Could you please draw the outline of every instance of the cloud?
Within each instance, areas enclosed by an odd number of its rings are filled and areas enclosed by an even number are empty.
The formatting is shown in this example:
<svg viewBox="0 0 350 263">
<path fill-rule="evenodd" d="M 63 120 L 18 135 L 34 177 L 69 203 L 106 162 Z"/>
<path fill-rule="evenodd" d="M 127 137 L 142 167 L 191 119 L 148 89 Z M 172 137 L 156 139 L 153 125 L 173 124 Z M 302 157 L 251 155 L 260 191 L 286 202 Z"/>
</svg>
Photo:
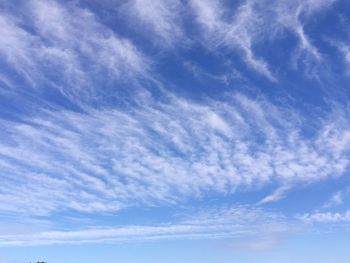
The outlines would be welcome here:
<svg viewBox="0 0 350 263">
<path fill-rule="evenodd" d="M 344 62 L 346 66 L 346 71 L 349 75 L 350 71 L 350 46 L 343 42 L 332 40 L 328 41 L 339 51 L 342 56 Z"/>
<path fill-rule="evenodd" d="M 120 37 L 109 28 L 100 23 L 97 17 L 90 11 L 71 4 L 63 5 L 55 1 L 32 0 L 19 3 L 17 7 L 18 12 L 27 11 L 21 16 L 16 16 L 9 10 L 1 14 L 0 20 L 1 28 L 0 55 L 9 68 L 13 69 L 33 87 L 37 89 L 43 86 L 59 89 L 63 94 L 77 102 L 85 98 L 90 99 L 97 95 L 95 83 L 101 83 L 100 75 L 108 76 L 110 82 L 121 80 L 135 79 L 144 76 L 149 68 L 148 59 L 128 40 Z"/>
<path fill-rule="evenodd" d="M 331 198 L 327 204 L 327 206 L 338 205 L 342 203 L 343 201 L 343 193 L 339 191 L 334 194 L 333 194 Z"/>
<path fill-rule="evenodd" d="M 329 200 L 324 204 L 323 208 L 329 208 L 343 204 L 345 198 L 349 195 L 350 191 L 350 187 L 345 188 L 347 189 L 336 191 L 338 192 L 333 193 L 333 194 Z"/>
<path fill-rule="evenodd" d="M 23 16 L 18 16 L 9 8 L 5 9 L 0 18 L 2 39 L 0 43 L 0 56 L 7 61 L 7 65 L 33 86 L 38 87 L 50 84 L 69 97 L 98 97 L 95 85 L 113 86 L 114 81 L 133 82 L 139 78 L 150 78 L 149 70 L 152 62 L 142 51 L 142 45 L 138 48 L 129 40 L 122 37 L 115 32 L 124 31 L 116 26 L 104 23 L 92 11 L 72 3 L 63 5 L 57 1 L 32 0 L 25 2 L 20 2 L 16 8 Z M 157 0 L 150 3 L 142 0 L 131 0 L 119 5 L 119 14 L 112 14 L 136 29 L 137 36 L 144 35 L 157 46 L 172 48 L 186 47 L 191 49 L 195 39 L 208 50 L 220 53 L 237 52 L 247 66 L 272 81 L 278 81 L 275 70 L 261 51 L 259 54 L 260 46 L 268 44 L 272 48 L 287 33 L 294 35 L 299 41 L 290 61 L 296 70 L 302 64 L 308 76 L 316 76 L 322 65 L 323 58 L 317 47 L 313 44 L 312 37 L 306 33 L 305 27 L 310 17 L 330 8 L 334 0 L 320 1 L 273 1 L 275 2 L 250 0 L 243 1 L 231 8 L 223 1 L 205 0 L 201 1 L 193 0 L 186 4 L 177 0 Z M 200 26 L 192 30 L 186 30 L 196 24 Z M 101 79 L 101 74 L 109 77 Z"/>
<path fill-rule="evenodd" d="M 186 61 L 185 63 L 184 61 L 184 67 L 198 80 L 205 83 L 206 81 L 210 80 L 222 83 L 228 86 L 229 85 L 235 81 L 247 81 L 243 76 L 237 69 L 230 67 L 227 71 L 220 74 L 215 74 L 207 72 L 206 70 L 195 63 L 194 63 L 190 61 Z"/>
<path fill-rule="evenodd" d="M 21 234 L 0 234 L 0 246 L 35 246 L 40 245 L 63 244 L 100 243 L 105 243 L 127 241 L 135 241 L 181 239 L 225 239 L 236 240 L 232 242 L 240 242 L 241 237 L 248 238 L 256 238 L 262 235 L 265 236 L 280 234 L 289 234 L 297 229 L 295 223 L 290 222 L 281 215 L 247 206 L 219 207 L 215 209 L 205 209 L 191 215 L 196 220 L 187 219 L 174 223 L 170 223 L 158 225 L 135 225 L 111 227 L 92 226 L 84 229 L 77 230 L 63 231 L 53 230 Z"/>
<path fill-rule="evenodd" d="M 259 200 L 258 204 L 264 204 L 272 202 L 275 202 L 280 200 L 284 198 L 287 191 L 289 190 L 290 186 L 287 187 L 283 186 L 278 188 L 273 192 L 273 193 L 265 197 L 260 201 Z"/>
<path fill-rule="evenodd" d="M 157 99 L 146 93 L 136 99 L 133 107 L 125 108 L 90 109 L 81 113 L 66 110 L 54 111 L 48 110 L 19 122 L 1 120 L 3 140 L 0 144 L 0 168 L 2 180 L 0 195 L 0 211 L 9 213 L 50 214 L 58 211 L 69 210 L 84 212 L 111 212 L 130 206 L 175 204 L 191 198 L 201 198 L 205 193 L 232 194 L 237 190 L 246 191 L 254 187 L 263 187 L 273 182 L 285 186 L 298 182 L 311 183 L 343 175 L 349 163 L 350 130 L 346 121 L 346 114 L 329 117 L 330 121 L 323 119 L 318 132 L 311 137 L 303 137 L 299 131 L 299 120 L 286 110 L 277 107 L 265 100 L 254 100 L 241 94 L 233 94 L 227 100 L 196 103 L 168 93 Z"/>
<path fill-rule="evenodd" d="M 234 9 L 226 7 L 223 1 L 216 1 L 208 0 L 202 1 L 196 0 L 192 0 L 191 5 L 195 13 L 197 22 L 200 24 L 205 37 L 202 41 L 203 45 L 209 47 L 209 49 L 220 51 L 223 47 L 236 49 L 250 68 L 263 75 L 272 81 L 278 81 L 270 66 L 262 56 L 258 56 L 255 50 L 258 45 L 264 43 L 274 43 L 284 35 L 280 33 L 287 32 L 292 33 L 298 40 L 299 44 L 291 58 L 295 68 L 297 68 L 300 61 L 303 63 L 310 78 L 314 73 L 315 67 L 319 65 L 322 60 L 321 55 L 316 47 L 312 43 L 309 36 L 305 33 L 304 24 L 311 16 L 321 11 L 330 7 L 335 1 L 331 0 L 327 1 L 287 1 L 266 1 L 246 0 L 241 3 Z"/>
<path fill-rule="evenodd" d="M 151 38 L 152 42 L 158 46 L 167 47 L 174 47 L 175 44 L 184 44 L 187 38 L 184 32 L 182 17 L 185 9 L 181 1 L 175 0 L 157 0 L 153 1 L 139 0 L 130 1 L 124 6 L 129 14 L 131 23 L 136 23 L 144 29 L 146 27 L 148 37 Z"/>
<path fill-rule="evenodd" d="M 312 0 L 307 1 L 297 1 L 293 4 L 289 4 L 288 1 L 282 1 L 278 6 L 278 17 L 277 15 L 278 24 L 296 36 L 298 40 L 298 45 L 292 54 L 291 59 L 292 65 L 294 69 L 298 69 L 298 67 L 302 67 L 307 78 L 319 79 L 320 73 L 325 69 L 323 64 L 325 60 L 317 47 L 313 44 L 312 37 L 306 33 L 305 27 L 309 19 L 321 12 L 330 8 L 337 0 L 316 1 Z"/>
<path fill-rule="evenodd" d="M 232 46 L 236 48 L 241 52 L 246 63 L 252 68 L 263 75 L 264 75 L 271 80 L 275 81 L 275 78 L 269 69 L 265 61 L 259 58 L 257 58 L 252 49 L 254 33 L 250 29 L 251 24 L 254 23 L 252 13 L 253 11 L 251 5 L 248 3 L 240 7 L 234 17 L 232 22 L 225 21 L 223 17 L 225 12 L 223 5 L 220 1 L 213 1 L 209 0 L 203 1 L 192 0 L 191 5 L 196 15 L 197 20 L 202 27 L 206 37 L 205 42 L 209 42 L 209 47 L 213 48 L 217 48 L 223 45 L 228 47 Z"/>
<path fill-rule="evenodd" d="M 300 216 L 300 220 L 301 219 L 308 223 L 335 223 L 350 222 L 350 211 L 346 211 L 348 212 L 340 213 L 325 212 L 323 213 L 319 212 L 315 213 L 308 213 Z"/>
</svg>

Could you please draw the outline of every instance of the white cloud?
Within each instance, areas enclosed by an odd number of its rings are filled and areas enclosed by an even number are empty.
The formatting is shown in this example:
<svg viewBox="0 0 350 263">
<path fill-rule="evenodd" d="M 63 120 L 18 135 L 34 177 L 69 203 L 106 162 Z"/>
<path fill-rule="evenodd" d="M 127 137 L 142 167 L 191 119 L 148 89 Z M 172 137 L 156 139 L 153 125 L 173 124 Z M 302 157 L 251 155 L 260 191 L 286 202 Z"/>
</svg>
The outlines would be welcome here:
<svg viewBox="0 0 350 263">
<path fill-rule="evenodd" d="M 350 45 L 349 45 L 345 43 L 340 41 L 330 40 L 329 42 L 339 51 L 342 56 L 344 62 L 346 66 L 346 71 L 349 75 L 350 73 Z"/>
<path fill-rule="evenodd" d="M 334 194 L 332 196 L 328 203 L 328 205 L 338 205 L 342 203 L 343 201 L 343 193 L 339 191 Z"/>
<path fill-rule="evenodd" d="M 100 23 L 93 13 L 85 9 L 80 8 L 72 3 L 63 5 L 55 1 L 32 0 L 23 2 L 18 5 L 18 10 L 26 10 L 23 16 L 16 16 L 9 11 L 1 14 L 0 21 L 1 29 L 0 56 L 4 58 L 9 66 L 14 69 L 34 87 L 47 86 L 58 88 L 66 95 L 76 101 L 84 97 L 92 97 L 96 92 L 94 83 L 98 80 L 100 74 L 107 76 L 110 81 L 123 79 L 123 81 L 145 75 L 149 68 L 148 60 L 131 42 L 116 35 L 112 30 Z"/>
<path fill-rule="evenodd" d="M 350 211 L 346 211 L 348 212 L 340 213 L 325 212 L 323 213 L 319 212 L 315 213 L 308 213 L 300 216 L 300 220 L 301 219 L 308 223 L 335 223 L 350 222 Z"/>
<path fill-rule="evenodd" d="M 259 200 L 258 204 L 262 204 L 279 201 L 280 200 L 284 198 L 286 193 L 290 188 L 290 186 L 287 187 L 283 186 L 278 188 L 273 192 L 273 193 L 265 197 L 260 201 Z"/>
<path fill-rule="evenodd" d="M 269 69 L 265 61 L 259 58 L 257 58 L 253 51 L 253 39 L 255 35 L 254 29 L 252 25 L 258 18 L 253 15 L 254 12 L 250 3 L 243 5 L 239 8 L 232 21 L 225 21 L 224 19 L 225 9 L 220 1 L 205 0 L 207 1 L 192 0 L 191 3 L 198 21 L 202 25 L 206 38 L 204 44 L 206 46 L 209 41 L 209 47 L 216 49 L 223 45 L 228 47 L 232 46 L 238 49 L 243 55 L 244 60 L 251 68 L 264 75 L 271 80 L 275 81 L 276 80 L 272 73 Z"/>
<path fill-rule="evenodd" d="M 189 61 L 185 61 L 184 64 L 185 68 L 191 73 L 192 73 L 195 78 L 201 82 L 205 83 L 206 81 L 211 80 L 227 85 L 227 86 L 236 81 L 247 81 L 239 71 L 231 66 L 228 66 L 226 71 L 224 71 L 221 73 L 217 74 L 208 72 L 203 68 L 195 63 Z"/>
<path fill-rule="evenodd" d="M 232 47 L 238 49 L 247 65 L 272 81 L 276 81 L 275 75 L 268 64 L 263 58 L 256 55 L 255 49 L 258 44 L 272 40 L 274 41 L 281 37 L 281 32 L 287 31 L 292 33 L 298 38 L 299 44 L 292 58 L 295 68 L 300 61 L 306 66 L 307 73 L 311 76 L 312 71 L 322 60 L 321 55 L 305 32 L 304 25 L 305 20 L 319 12 L 331 6 L 334 0 L 324 1 L 265 1 L 247 0 L 240 4 L 238 8 L 233 9 L 226 7 L 223 1 L 216 1 L 208 0 L 202 1 L 196 0 L 192 0 L 191 5 L 195 13 L 197 20 L 202 27 L 205 37 L 202 41 L 205 46 L 217 50 L 223 47 Z"/>
<path fill-rule="evenodd" d="M 299 228 L 294 222 L 290 222 L 281 215 L 250 207 L 244 206 L 239 206 L 235 207 L 223 207 L 214 209 L 204 210 L 193 215 L 194 220 L 189 218 L 178 222 L 158 225 L 135 225 L 112 227 L 91 226 L 84 229 L 66 231 L 50 230 L 28 233 L 4 234 L 0 234 L 0 246 L 34 246 L 39 245 L 62 244 L 97 243 L 128 241 L 160 240 L 165 239 L 229 239 L 239 243 L 241 238 L 257 238 L 261 236 L 273 236 L 277 234 L 289 234 Z"/>
<path fill-rule="evenodd" d="M 37 87 L 53 78 L 59 82 L 52 81 L 51 85 L 62 90 L 66 95 L 78 97 L 83 95 L 93 97 L 95 91 L 93 83 L 103 74 L 110 79 L 131 79 L 147 75 L 150 62 L 141 51 L 128 40 L 120 37 L 109 27 L 100 22 L 98 17 L 92 12 L 72 3 L 63 5 L 56 1 L 32 0 L 18 4 L 18 10 L 31 10 L 20 17 L 6 10 L 1 15 L 0 22 L 1 26 L 0 55 L 29 82 Z M 322 63 L 322 56 L 310 37 L 305 33 L 304 25 L 310 17 L 331 6 L 334 0 L 320 1 L 272 1 L 245 0 L 235 8 L 228 8 L 223 1 L 205 0 L 201 1 L 193 0 L 186 4 L 177 0 L 158 0 L 154 1 L 132 0 L 120 5 L 121 19 L 127 19 L 137 30 L 137 34 L 145 34 L 157 45 L 165 47 L 177 47 L 191 43 L 193 39 L 198 39 L 206 48 L 220 52 L 224 48 L 237 51 L 248 66 L 272 81 L 278 80 L 274 70 L 264 57 L 257 52 L 260 43 L 272 44 L 281 36 L 281 32 L 290 32 L 296 36 L 299 43 L 291 61 L 296 68 L 302 62 L 310 76 L 316 73 L 316 68 Z M 194 30 L 186 31 L 185 24 L 194 19 L 201 25 L 201 33 Z"/>
<path fill-rule="evenodd" d="M 1 121 L 5 140 L 0 143 L 2 181 L 0 197 L 0 210 L 13 213 L 46 214 L 68 209 L 86 212 L 98 211 L 102 212 L 115 211 L 127 206 L 145 204 L 159 205 L 179 202 L 191 197 L 198 198 L 208 192 L 216 192 L 222 194 L 233 194 L 237 188 L 248 191 L 251 187 L 261 187 L 272 182 L 287 186 L 297 182 L 311 183 L 342 175 L 349 165 L 350 130 L 345 117 L 340 114 L 330 122 L 326 120 L 321 126 L 320 131 L 310 138 L 305 138 L 299 135 L 298 120 L 293 120 L 292 114 L 265 101 L 255 101 L 238 93 L 226 101 L 208 101 L 203 104 L 196 103 L 168 94 L 160 100 L 156 100 L 149 96 L 134 101 L 139 105 L 125 111 L 120 109 L 90 110 L 85 113 L 77 113 L 69 111 L 48 111 L 27 119 L 22 123 L 17 122 Z"/>
<path fill-rule="evenodd" d="M 143 28 L 142 33 L 146 27 L 147 35 L 151 34 L 152 42 L 157 45 L 165 47 L 172 47 L 176 44 L 183 44 L 187 41 L 184 32 L 182 19 L 185 8 L 180 0 L 156 0 L 152 1 L 142 0 L 130 0 L 126 6 L 129 14 L 131 23 L 137 23 Z"/>
<path fill-rule="evenodd" d="M 344 201 L 344 200 L 350 193 L 350 187 L 345 188 L 347 189 L 340 190 L 333 193 L 329 200 L 324 204 L 323 208 L 330 208 L 336 206 L 342 205 Z"/>
</svg>

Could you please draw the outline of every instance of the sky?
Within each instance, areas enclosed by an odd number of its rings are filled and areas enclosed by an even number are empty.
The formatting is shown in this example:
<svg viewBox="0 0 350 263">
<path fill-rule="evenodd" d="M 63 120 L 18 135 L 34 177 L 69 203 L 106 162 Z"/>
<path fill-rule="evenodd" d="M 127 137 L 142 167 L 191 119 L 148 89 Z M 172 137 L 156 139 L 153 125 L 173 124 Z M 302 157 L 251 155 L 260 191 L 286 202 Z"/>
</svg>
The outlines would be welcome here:
<svg viewBox="0 0 350 263">
<path fill-rule="evenodd" d="M 346 0 L 46 0 L 0 0 L 0 263 L 25 263 L 37 261 L 77 263 L 121 262 L 130 263 L 197 262 L 284 263 L 293 262 L 350 263 L 350 115 L 350 2 Z"/>
</svg>

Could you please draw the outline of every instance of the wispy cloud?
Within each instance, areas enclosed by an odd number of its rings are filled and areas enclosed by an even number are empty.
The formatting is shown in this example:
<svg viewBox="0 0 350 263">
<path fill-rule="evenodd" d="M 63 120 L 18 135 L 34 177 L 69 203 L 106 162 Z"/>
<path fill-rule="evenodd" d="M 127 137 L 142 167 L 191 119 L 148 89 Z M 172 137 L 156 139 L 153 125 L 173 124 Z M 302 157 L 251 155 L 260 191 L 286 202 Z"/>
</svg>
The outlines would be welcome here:
<svg viewBox="0 0 350 263">
<path fill-rule="evenodd" d="M 204 40 L 205 46 L 208 42 L 210 48 L 219 48 L 223 45 L 228 47 L 232 46 L 238 49 L 243 55 L 244 60 L 251 68 L 264 75 L 271 80 L 275 81 L 276 80 L 265 61 L 257 57 L 253 51 L 253 47 L 255 35 L 255 28 L 252 26 L 259 18 L 253 15 L 252 6 L 248 3 L 242 5 L 234 16 L 232 21 L 227 21 L 224 19 L 225 11 L 222 1 L 212 1 L 210 0 L 202 1 L 192 0 L 191 4 L 197 17 L 197 20 L 202 26 L 207 39 Z"/>
<path fill-rule="evenodd" d="M 350 74 L 350 46 L 343 42 L 334 40 L 330 40 L 330 42 L 338 51 L 342 56 L 344 62 L 346 66 L 346 73 L 349 74 Z"/>
<path fill-rule="evenodd" d="M 272 41 L 274 42 L 282 36 L 281 32 L 290 32 L 297 37 L 299 43 L 297 48 L 291 59 L 296 68 L 299 62 L 303 63 L 309 76 L 313 77 L 311 66 L 320 64 L 322 57 L 318 50 L 312 43 L 309 36 L 305 33 L 304 22 L 313 15 L 331 6 L 334 1 L 292 1 L 260 1 L 250 0 L 244 1 L 235 9 L 226 8 L 223 1 L 213 1 L 209 0 L 203 1 L 192 0 L 191 3 L 195 13 L 197 14 L 197 20 L 202 27 L 206 38 L 203 43 L 213 49 L 220 49 L 223 47 L 232 47 L 237 49 L 248 66 L 273 81 L 278 80 L 266 59 L 256 54 L 255 47 L 264 42 Z"/>
<path fill-rule="evenodd" d="M 272 202 L 275 202 L 280 200 L 284 198 L 286 194 L 286 193 L 290 188 L 290 186 L 284 186 L 277 188 L 273 193 L 263 198 L 263 199 L 258 202 L 258 204 L 264 204 Z"/>
<path fill-rule="evenodd" d="M 170 94 L 157 101 L 147 94 L 136 101 L 137 105 L 126 110 L 116 108 L 101 110 L 91 109 L 83 114 L 69 111 L 47 111 L 31 118 L 26 118 L 23 122 L 1 121 L 5 140 L 0 143 L 2 185 L 0 211 L 15 213 L 44 214 L 67 209 L 89 212 L 96 211 L 106 212 L 118 210 L 123 207 L 138 204 L 163 204 L 176 203 L 189 197 L 199 198 L 203 193 L 214 192 L 225 194 L 233 194 L 237 188 L 248 190 L 253 186 L 262 187 L 272 182 L 287 186 L 295 182 L 315 182 L 331 177 L 341 176 L 347 170 L 350 135 L 349 128 L 341 115 L 331 122 L 323 121 L 318 132 L 310 138 L 302 137 L 299 133 L 299 120 L 291 118 L 291 114 L 263 100 L 259 101 L 253 100 L 241 94 L 232 95 L 228 101 L 208 101 L 204 104 L 195 103 Z"/>
<path fill-rule="evenodd" d="M 34 87 L 48 86 L 59 89 L 65 95 L 76 100 L 89 96 L 93 97 L 96 92 L 94 84 L 101 83 L 100 74 L 108 76 L 109 81 L 124 79 L 122 81 L 144 75 L 149 67 L 147 59 L 129 40 L 121 38 L 110 29 L 101 24 L 92 12 L 72 4 L 63 5 L 55 1 L 46 1 L 34 0 L 20 3 L 17 8 L 18 12 L 27 10 L 22 17 L 16 16 L 10 11 L 1 14 L 0 20 L 1 28 L 0 55 L 6 62 L 8 66 L 14 70 Z"/>
<path fill-rule="evenodd" d="M 343 204 L 344 200 L 350 193 L 350 187 L 345 188 L 347 189 L 340 190 L 332 194 L 331 198 L 325 203 L 323 207 L 326 208 L 330 208 L 341 205 Z"/>
<path fill-rule="evenodd" d="M 246 240 L 253 238 L 272 236 L 279 234 L 287 235 L 298 230 L 298 226 L 281 215 L 274 213 L 246 206 L 237 206 L 235 207 L 229 207 L 205 210 L 192 216 L 196 219 L 194 220 L 187 219 L 176 223 L 170 223 L 159 225 L 136 225 L 113 227 L 102 227 L 94 226 L 81 230 L 59 231 L 47 231 L 25 234 L 14 234 L 0 235 L 0 246 L 29 246 L 59 244 L 101 243 L 128 241 L 137 241 L 171 239 L 229 239 L 234 243 L 240 243 L 242 238 Z"/>
<path fill-rule="evenodd" d="M 319 1 L 266 1 L 246 0 L 229 9 L 224 1 L 203 0 L 203 1 L 192 0 L 186 3 L 176 0 L 160 0 L 149 2 L 141 0 L 131 0 L 117 6 L 123 17 L 139 35 L 143 35 L 158 47 L 175 48 L 180 46 L 192 48 L 193 41 L 198 40 L 206 49 L 221 53 L 227 50 L 236 52 L 248 67 L 274 82 L 278 80 L 277 69 L 270 65 L 267 57 L 263 53 L 258 51 L 261 44 L 276 45 L 286 32 L 295 36 L 299 42 L 291 56 L 291 62 L 296 70 L 302 64 L 308 76 L 312 77 L 317 75 L 317 70 L 323 63 L 323 57 L 305 30 L 305 25 L 312 16 L 331 7 L 335 0 Z M 0 42 L 0 53 L 8 61 L 6 62 L 35 87 L 50 79 L 52 85 L 68 94 L 90 93 L 94 92 L 94 83 L 100 83 L 99 74 L 107 74 L 109 80 L 127 78 L 131 80 L 138 76 L 147 76 L 150 61 L 131 41 L 121 37 L 115 33 L 118 29 L 100 22 L 98 17 L 93 12 L 72 3 L 63 5 L 54 0 L 48 1 L 32 0 L 21 4 L 16 8 L 25 15 L 18 17 L 10 9 L 2 13 L 0 21 L 3 38 Z M 200 29 L 187 30 L 188 26 L 198 24 Z M 27 13 L 22 10 L 32 10 Z M 77 91 L 78 87 L 85 87 Z"/>
<path fill-rule="evenodd" d="M 147 33 L 148 38 L 157 46 L 166 47 L 174 47 L 174 45 L 184 44 L 187 42 L 185 32 L 184 34 L 183 19 L 183 14 L 187 11 L 180 0 L 157 0 L 153 1 L 137 0 L 130 0 L 124 7 L 129 14 L 130 23 L 136 23 L 138 27 L 143 27 L 143 33 Z"/>
<path fill-rule="evenodd" d="M 340 213 L 326 212 L 308 213 L 301 216 L 299 217 L 303 220 L 308 223 L 337 223 L 350 222 L 350 211 L 346 211 L 348 212 Z"/>
<path fill-rule="evenodd" d="M 229 85 L 235 81 L 240 81 L 245 82 L 246 80 L 243 76 L 237 69 L 233 68 L 230 65 L 230 69 L 219 74 L 215 74 L 208 72 L 195 63 L 188 61 L 187 60 L 184 64 L 185 68 L 190 72 L 191 72 L 196 79 L 202 82 L 205 82 L 209 80 L 213 80 L 226 85 Z"/>
</svg>

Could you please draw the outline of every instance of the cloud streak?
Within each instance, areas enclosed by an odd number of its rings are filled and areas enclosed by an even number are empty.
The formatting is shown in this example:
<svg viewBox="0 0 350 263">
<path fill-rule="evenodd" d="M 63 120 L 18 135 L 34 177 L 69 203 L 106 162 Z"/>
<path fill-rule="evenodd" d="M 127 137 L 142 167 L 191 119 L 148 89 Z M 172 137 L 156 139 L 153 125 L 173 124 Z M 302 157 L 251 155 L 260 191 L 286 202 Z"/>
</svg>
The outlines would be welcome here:
<svg viewBox="0 0 350 263">
<path fill-rule="evenodd" d="M 308 223 L 343 223 L 350 222 L 350 211 L 345 211 L 347 212 L 341 213 L 326 212 L 308 213 L 301 216 L 300 217 L 301 219 Z"/>
<path fill-rule="evenodd" d="M 17 8 L 18 12 L 25 12 L 21 18 L 17 17 L 9 11 L 1 15 L 0 20 L 1 28 L 0 55 L 10 69 L 14 70 L 36 90 L 43 86 L 57 89 L 63 94 L 77 103 L 79 99 L 88 101 L 102 92 L 96 90 L 97 83 L 107 86 L 110 84 L 101 82 L 100 75 L 108 76 L 108 80 L 113 83 L 139 77 L 144 77 L 149 68 L 149 62 L 143 54 L 128 40 L 120 37 L 109 28 L 100 23 L 97 17 L 91 12 L 72 4 L 63 5 L 55 1 L 47 1 L 33 0 L 20 3 Z"/>
<path fill-rule="evenodd" d="M 0 142 L 0 166 L 2 181 L 0 196 L 0 211 L 14 213 L 45 214 L 68 209 L 84 212 L 100 212 L 116 211 L 127 206 L 141 204 L 151 205 L 174 204 L 193 197 L 200 199 L 203 194 L 210 192 L 233 194 L 238 189 L 246 191 L 253 187 L 262 187 L 274 182 L 287 186 L 297 182 L 311 183 L 340 176 L 347 170 L 350 138 L 350 131 L 344 116 L 338 115 L 338 120 L 329 122 L 324 119 L 318 132 L 310 138 L 299 136 L 298 119 L 290 119 L 290 114 L 263 100 L 257 101 L 240 94 L 233 95 L 228 101 L 209 101 L 204 104 L 196 103 L 168 94 L 159 102 L 146 93 L 135 102 L 137 106 L 122 110 L 117 108 L 101 110 L 92 109 L 84 113 L 68 111 L 48 111 L 35 117 L 23 119 L 23 122 L 1 121 L 4 141 Z M 285 119 L 291 120 L 286 125 Z"/>
<path fill-rule="evenodd" d="M 291 228 L 291 223 L 287 219 L 280 215 L 255 208 L 244 206 L 237 206 L 235 207 L 229 207 L 205 210 L 192 216 L 195 220 L 188 219 L 177 223 L 171 223 L 159 225 L 135 225 L 112 227 L 103 227 L 93 226 L 82 230 L 58 231 L 46 231 L 24 234 L 14 234 L 0 235 L 0 246 L 36 246 L 41 245 L 64 244 L 101 243 L 110 243 L 130 241 L 141 241 L 185 239 L 204 239 L 209 240 L 214 239 L 229 239 L 233 242 L 240 242 L 240 238 L 250 239 L 262 236 L 272 236 L 278 234 L 288 234 L 298 230 L 295 224 Z"/>
<path fill-rule="evenodd" d="M 131 23 L 135 23 L 135 17 L 138 25 L 147 28 L 147 35 L 151 31 L 152 41 L 156 46 L 167 47 L 174 47 L 174 45 L 184 44 L 187 38 L 184 32 L 182 17 L 182 13 L 185 13 L 185 8 L 181 2 L 177 0 L 156 0 L 151 2 L 143 0 L 131 0 L 124 7 L 128 12 Z"/>
<path fill-rule="evenodd" d="M 251 0 L 243 1 L 233 12 L 232 9 L 226 8 L 223 1 L 216 1 L 208 0 L 202 1 L 192 0 L 191 5 L 196 15 L 197 21 L 200 24 L 206 38 L 203 42 L 205 46 L 209 42 L 209 48 L 218 51 L 224 47 L 237 49 L 248 67 L 249 67 L 272 81 L 277 81 L 277 77 L 266 60 L 261 55 L 259 56 L 255 50 L 258 45 L 264 43 L 272 43 L 278 41 L 285 32 L 293 34 L 298 40 L 299 44 L 291 58 L 295 68 L 297 68 L 299 62 L 303 63 L 306 69 L 308 76 L 312 77 L 318 72 L 312 72 L 311 66 L 315 68 L 322 61 L 322 57 L 318 50 L 312 43 L 309 36 L 305 32 L 304 25 L 304 21 L 316 13 L 328 8 L 336 1 L 292 1 L 259 1 Z"/>
</svg>

